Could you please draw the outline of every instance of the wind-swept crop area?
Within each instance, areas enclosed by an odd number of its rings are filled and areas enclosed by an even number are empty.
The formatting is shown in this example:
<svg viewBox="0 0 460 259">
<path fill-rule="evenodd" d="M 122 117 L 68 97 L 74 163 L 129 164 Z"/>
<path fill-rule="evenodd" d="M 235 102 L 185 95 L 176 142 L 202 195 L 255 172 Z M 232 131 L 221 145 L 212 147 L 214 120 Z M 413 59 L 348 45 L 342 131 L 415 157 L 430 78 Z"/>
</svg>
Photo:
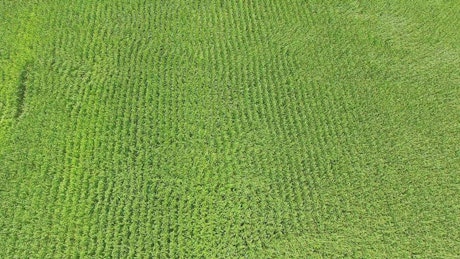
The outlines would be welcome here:
<svg viewBox="0 0 460 259">
<path fill-rule="evenodd" d="M 0 258 L 196 258 L 304 258 L 308 257 L 401 258 L 460 258 L 460 1 L 415 1 L 223 0 L 70 0 L 0 0 Z"/>
</svg>

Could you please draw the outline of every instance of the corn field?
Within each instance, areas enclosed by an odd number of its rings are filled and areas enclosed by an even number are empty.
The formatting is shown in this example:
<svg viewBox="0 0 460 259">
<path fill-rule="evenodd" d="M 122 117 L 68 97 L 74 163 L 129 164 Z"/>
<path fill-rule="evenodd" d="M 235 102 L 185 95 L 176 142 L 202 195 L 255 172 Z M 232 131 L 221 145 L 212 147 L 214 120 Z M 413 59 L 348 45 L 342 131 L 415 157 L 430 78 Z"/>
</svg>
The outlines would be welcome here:
<svg viewBox="0 0 460 259">
<path fill-rule="evenodd" d="M 460 1 L 415 1 L 223 0 L 82 0 L 68 1 L 46 0 L 0 0 L 0 258 L 305 258 L 314 257 L 337 258 L 460 258 Z"/>
</svg>

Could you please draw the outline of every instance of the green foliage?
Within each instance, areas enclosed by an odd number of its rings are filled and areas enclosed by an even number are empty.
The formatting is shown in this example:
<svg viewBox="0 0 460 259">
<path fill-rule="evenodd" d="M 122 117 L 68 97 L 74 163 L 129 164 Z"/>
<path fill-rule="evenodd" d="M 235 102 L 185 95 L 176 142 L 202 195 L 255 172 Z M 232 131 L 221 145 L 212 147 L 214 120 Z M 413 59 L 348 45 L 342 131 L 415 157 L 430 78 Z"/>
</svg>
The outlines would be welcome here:
<svg viewBox="0 0 460 259">
<path fill-rule="evenodd" d="M 294 258 L 317 257 L 399 258 L 412 257 L 445 258 L 460 256 L 460 176 L 460 113 L 460 4 L 455 1 L 320 1 L 316 0 L 258 1 L 113 0 L 39 1 L 5 1 L 0 2 L 0 205 L 0 258 L 106 258 L 113 257 L 194 258 Z"/>
</svg>

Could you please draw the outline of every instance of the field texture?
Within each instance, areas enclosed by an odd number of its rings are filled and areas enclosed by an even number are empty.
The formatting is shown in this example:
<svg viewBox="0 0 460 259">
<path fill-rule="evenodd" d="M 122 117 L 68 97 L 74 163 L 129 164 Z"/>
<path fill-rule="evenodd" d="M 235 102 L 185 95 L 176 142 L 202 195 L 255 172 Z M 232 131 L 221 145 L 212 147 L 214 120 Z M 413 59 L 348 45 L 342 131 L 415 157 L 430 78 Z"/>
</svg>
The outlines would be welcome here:
<svg viewBox="0 0 460 259">
<path fill-rule="evenodd" d="M 460 1 L 442 1 L 260 0 L 124 0 L 0 0 L 0 258 L 107 258 L 111 257 L 194 258 L 303 258 L 307 257 L 422 258 L 460 258 Z"/>
</svg>

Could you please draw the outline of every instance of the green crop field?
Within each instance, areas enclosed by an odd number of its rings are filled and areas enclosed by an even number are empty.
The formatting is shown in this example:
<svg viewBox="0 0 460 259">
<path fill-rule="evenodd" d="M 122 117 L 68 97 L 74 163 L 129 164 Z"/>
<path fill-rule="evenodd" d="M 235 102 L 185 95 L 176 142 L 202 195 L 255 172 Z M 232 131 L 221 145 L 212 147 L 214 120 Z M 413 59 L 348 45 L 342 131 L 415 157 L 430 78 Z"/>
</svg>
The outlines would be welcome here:
<svg viewBox="0 0 460 259">
<path fill-rule="evenodd" d="M 347 0 L 234 0 L 0 0 L 0 258 L 332 258 L 460 258 L 460 0 L 369 1 Z"/>
</svg>

